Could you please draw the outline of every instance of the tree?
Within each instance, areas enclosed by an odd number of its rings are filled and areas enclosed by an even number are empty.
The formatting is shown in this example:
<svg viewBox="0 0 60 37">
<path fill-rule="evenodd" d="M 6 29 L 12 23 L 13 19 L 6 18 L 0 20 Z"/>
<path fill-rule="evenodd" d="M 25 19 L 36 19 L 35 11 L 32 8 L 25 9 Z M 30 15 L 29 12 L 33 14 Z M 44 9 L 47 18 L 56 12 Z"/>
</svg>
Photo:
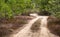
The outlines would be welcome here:
<svg viewBox="0 0 60 37">
<path fill-rule="evenodd" d="M 11 9 L 10 8 L 5 2 L 5 1 L 0 0 L 0 18 L 11 18 L 13 14 L 12 13 Z"/>
<path fill-rule="evenodd" d="M 36 5 L 34 6 L 39 8 L 41 13 L 45 13 L 46 12 L 51 13 L 51 15 L 58 17 L 60 17 L 60 0 L 37 0 L 35 1 L 33 0 L 35 4 Z"/>
<path fill-rule="evenodd" d="M 26 15 L 31 12 L 28 12 L 34 9 L 38 10 L 39 8 L 40 13 L 46 13 L 44 12 L 48 13 L 52 13 L 50 14 L 57 17 L 60 17 L 60 0 L 0 0 L 0 15 L 1 13 L 0 17 L 8 17 L 9 18 L 16 15 L 20 15 L 24 13 L 24 14 L 27 13 Z"/>
</svg>

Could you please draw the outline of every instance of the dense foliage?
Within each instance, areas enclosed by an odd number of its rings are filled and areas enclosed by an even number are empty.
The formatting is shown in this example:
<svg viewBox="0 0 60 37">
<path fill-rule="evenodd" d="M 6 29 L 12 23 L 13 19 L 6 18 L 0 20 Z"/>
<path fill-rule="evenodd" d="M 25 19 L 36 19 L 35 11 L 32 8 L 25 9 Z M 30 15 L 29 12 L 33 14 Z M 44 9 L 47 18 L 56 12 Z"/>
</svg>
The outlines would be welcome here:
<svg viewBox="0 0 60 37">
<path fill-rule="evenodd" d="M 10 18 L 14 16 L 15 15 L 21 14 L 22 13 L 26 10 L 30 8 L 31 9 L 32 8 L 31 1 L 32 0 L 0 0 L 0 18 Z"/>
<path fill-rule="evenodd" d="M 22 13 L 26 13 L 27 10 L 39 9 L 40 12 L 44 11 L 48 11 L 49 12 L 53 15 L 59 18 L 60 16 L 60 0 L 0 0 L 0 18 L 10 18 L 14 16 L 15 15 L 21 15 Z"/>
<path fill-rule="evenodd" d="M 37 8 L 37 5 L 41 12 L 42 11 L 46 11 L 52 14 L 52 15 L 57 17 L 60 18 L 60 0 L 38 0 L 34 1 L 36 5 Z"/>
</svg>

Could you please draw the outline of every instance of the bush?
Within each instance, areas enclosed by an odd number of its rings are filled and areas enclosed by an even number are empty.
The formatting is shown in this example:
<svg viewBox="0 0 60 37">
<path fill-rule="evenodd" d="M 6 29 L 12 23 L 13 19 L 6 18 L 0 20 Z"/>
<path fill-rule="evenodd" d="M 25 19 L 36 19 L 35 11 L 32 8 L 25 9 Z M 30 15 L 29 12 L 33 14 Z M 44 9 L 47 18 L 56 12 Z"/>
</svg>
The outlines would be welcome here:
<svg viewBox="0 0 60 37">
<path fill-rule="evenodd" d="M 0 14 L 0 18 L 11 18 L 13 15 L 12 11 L 8 5 L 4 3 L 2 3 L 1 6 Z"/>
</svg>

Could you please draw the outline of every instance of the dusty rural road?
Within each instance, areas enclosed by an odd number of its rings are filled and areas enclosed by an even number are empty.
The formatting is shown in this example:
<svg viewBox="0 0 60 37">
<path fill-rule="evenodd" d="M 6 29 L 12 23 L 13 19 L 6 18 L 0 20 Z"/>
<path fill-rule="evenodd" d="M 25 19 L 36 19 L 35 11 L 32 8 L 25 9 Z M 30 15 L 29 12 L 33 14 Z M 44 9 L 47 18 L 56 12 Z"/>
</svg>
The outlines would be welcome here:
<svg viewBox="0 0 60 37">
<path fill-rule="evenodd" d="M 30 21 L 26 26 L 26 27 L 21 30 L 16 34 L 15 34 L 12 36 L 10 37 L 59 37 L 51 33 L 50 32 L 47 27 L 47 22 L 48 16 L 38 16 L 38 17 Z M 31 32 L 31 29 L 30 29 L 33 24 L 36 20 L 39 20 L 37 19 L 41 19 L 41 23 L 39 28 L 41 29 L 37 32 L 33 32 L 35 33 Z"/>
</svg>

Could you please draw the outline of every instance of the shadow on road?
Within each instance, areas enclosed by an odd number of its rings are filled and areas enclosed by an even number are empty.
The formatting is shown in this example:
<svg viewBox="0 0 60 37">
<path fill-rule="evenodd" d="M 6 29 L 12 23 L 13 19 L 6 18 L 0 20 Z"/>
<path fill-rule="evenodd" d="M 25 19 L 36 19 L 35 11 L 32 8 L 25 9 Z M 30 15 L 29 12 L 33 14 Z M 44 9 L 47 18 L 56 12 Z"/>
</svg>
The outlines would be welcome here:
<svg viewBox="0 0 60 37">
<path fill-rule="evenodd" d="M 31 27 L 31 31 L 34 32 L 38 32 L 36 31 L 40 30 L 41 19 L 39 18 Z"/>
</svg>

